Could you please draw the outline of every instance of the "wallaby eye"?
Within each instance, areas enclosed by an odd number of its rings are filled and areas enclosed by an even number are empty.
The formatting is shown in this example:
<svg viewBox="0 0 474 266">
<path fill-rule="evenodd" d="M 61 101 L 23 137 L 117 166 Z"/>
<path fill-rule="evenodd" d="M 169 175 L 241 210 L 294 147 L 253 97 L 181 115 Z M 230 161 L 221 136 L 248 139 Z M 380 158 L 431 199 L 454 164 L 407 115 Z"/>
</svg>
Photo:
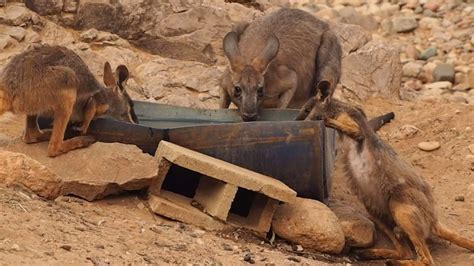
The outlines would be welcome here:
<svg viewBox="0 0 474 266">
<path fill-rule="evenodd" d="M 264 95 L 264 90 L 263 86 L 259 86 L 257 90 L 258 97 L 263 97 Z"/>
<path fill-rule="evenodd" d="M 240 97 L 242 92 L 241 88 L 239 86 L 235 86 L 234 89 L 234 96 L 236 97 Z"/>
</svg>

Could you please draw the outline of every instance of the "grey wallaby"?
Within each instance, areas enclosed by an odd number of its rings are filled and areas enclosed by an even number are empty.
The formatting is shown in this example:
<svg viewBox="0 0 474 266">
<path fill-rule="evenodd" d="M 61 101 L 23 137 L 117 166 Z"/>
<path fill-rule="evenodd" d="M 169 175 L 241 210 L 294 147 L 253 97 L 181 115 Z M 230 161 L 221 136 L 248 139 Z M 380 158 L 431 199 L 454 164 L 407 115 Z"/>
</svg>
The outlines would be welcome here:
<svg viewBox="0 0 474 266">
<path fill-rule="evenodd" d="M 251 121 L 257 119 L 260 108 L 300 108 L 310 97 L 315 95 L 318 87 L 332 95 L 341 75 L 341 63 L 342 49 L 337 37 L 329 28 L 328 24 L 318 19 L 307 12 L 297 9 L 282 8 L 249 24 L 241 23 L 225 36 L 223 43 L 224 52 L 229 61 L 229 66 L 221 78 L 220 108 L 228 108 L 232 101 L 239 108 L 242 119 L 246 121 Z"/>
<path fill-rule="evenodd" d="M 104 116 L 133 123 L 138 123 L 133 107 L 133 102 L 127 93 L 124 87 L 129 75 L 128 69 L 123 65 L 118 66 L 114 74 L 108 61 L 104 66 L 104 80 L 105 86 L 99 83 L 81 58 L 71 50 L 61 46 L 42 45 L 28 49 L 24 52 L 13 57 L 7 65 L 0 76 L 0 115 L 8 111 L 27 114 L 23 142 L 32 143 L 49 140 L 48 155 L 54 157 L 74 149 L 90 146 L 95 140 L 89 136 L 79 136 L 64 141 L 64 135 L 68 122 L 83 122 L 79 129 L 82 135 L 86 134 L 90 123 L 95 117 Z M 54 118 L 53 130 L 41 131 L 38 127 L 37 118 L 40 115 Z"/>
<path fill-rule="evenodd" d="M 334 99 L 327 101 L 315 97 L 309 100 L 301 110 L 299 118 L 308 120 L 323 119 L 326 125 L 335 129 L 340 132 L 339 149 L 342 155 L 342 160 L 350 185 L 355 193 L 365 206 L 375 223 L 391 240 L 395 249 L 372 249 L 358 250 L 357 253 L 361 259 L 391 259 L 388 264 L 397 265 L 433 265 L 434 261 L 426 242 L 427 238 L 432 234 L 465 248 L 474 251 L 474 241 L 463 237 L 447 228 L 439 222 L 435 210 L 431 187 L 425 179 L 419 175 L 414 167 L 405 161 L 373 131 L 373 125 L 369 124 L 363 110 Z M 417 260 L 411 260 L 411 252 L 409 248 L 402 244 L 395 235 L 393 230 L 396 225 L 406 234 L 413 245 L 418 256 Z"/>
</svg>

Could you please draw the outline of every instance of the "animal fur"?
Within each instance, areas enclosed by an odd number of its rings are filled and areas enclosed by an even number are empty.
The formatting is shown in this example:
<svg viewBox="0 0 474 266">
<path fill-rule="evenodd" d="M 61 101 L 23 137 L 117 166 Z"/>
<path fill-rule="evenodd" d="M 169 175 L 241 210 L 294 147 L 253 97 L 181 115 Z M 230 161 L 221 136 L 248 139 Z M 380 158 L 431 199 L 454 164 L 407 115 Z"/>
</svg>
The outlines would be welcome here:
<svg viewBox="0 0 474 266">
<path fill-rule="evenodd" d="M 81 133 L 86 134 L 90 121 L 99 116 L 105 116 L 130 122 L 137 122 L 136 116 L 133 109 L 133 103 L 123 86 L 128 76 L 128 71 L 125 66 L 119 66 L 114 75 L 108 62 L 104 67 L 104 80 L 106 87 L 97 81 L 87 66 L 79 56 L 69 49 L 59 46 L 41 45 L 38 47 L 34 47 L 14 57 L 5 68 L 0 77 L 0 114 L 8 111 L 27 114 L 26 127 L 23 138 L 26 143 L 33 143 L 50 139 L 48 154 L 53 157 L 73 149 L 88 146 L 94 141 L 91 137 L 83 136 L 64 141 L 64 132 L 69 121 L 82 122 Z M 53 131 L 39 131 L 36 117 L 40 115 L 54 118 Z"/>
<path fill-rule="evenodd" d="M 225 53 L 229 61 L 229 66 L 223 75 L 221 81 L 220 108 L 228 108 L 231 101 L 237 105 L 244 120 L 256 120 L 260 108 L 299 108 L 312 96 L 316 94 L 316 88 L 320 86 L 329 86 L 328 91 L 331 96 L 341 76 L 341 61 L 342 51 L 338 39 L 325 22 L 302 10 L 284 8 L 256 20 L 250 24 L 239 24 L 225 36 L 223 44 Z"/>
<path fill-rule="evenodd" d="M 438 221 L 434 206 L 434 201 L 430 186 L 426 180 L 418 174 L 415 168 L 404 160 L 387 144 L 375 133 L 362 110 L 333 99 L 325 105 L 317 99 L 311 99 L 302 110 L 308 120 L 324 119 L 326 125 L 340 131 L 339 148 L 342 153 L 342 160 L 351 188 L 362 202 L 378 227 L 387 234 L 394 244 L 395 250 L 379 249 L 362 250 L 358 253 L 362 258 L 371 259 L 393 259 L 392 263 L 406 265 L 433 265 L 434 261 L 426 243 L 427 238 L 432 234 L 465 248 L 474 251 L 474 241 L 467 239 L 445 227 Z M 396 225 L 408 236 L 415 249 L 418 256 L 418 261 L 409 260 L 409 253 L 406 247 L 401 244 L 392 231 Z"/>
</svg>

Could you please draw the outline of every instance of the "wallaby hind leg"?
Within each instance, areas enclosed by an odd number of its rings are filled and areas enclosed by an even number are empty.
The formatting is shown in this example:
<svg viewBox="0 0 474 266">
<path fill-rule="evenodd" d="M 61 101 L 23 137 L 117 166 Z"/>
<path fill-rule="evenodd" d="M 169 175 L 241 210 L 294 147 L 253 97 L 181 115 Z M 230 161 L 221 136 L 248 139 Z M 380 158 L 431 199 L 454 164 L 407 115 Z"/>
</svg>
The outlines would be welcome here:
<svg viewBox="0 0 474 266">
<path fill-rule="evenodd" d="M 426 237 L 430 232 L 430 226 L 427 221 L 424 220 L 421 212 L 417 206 L 408 203 L 400 202 L 392 202 L 390 204 L 391 213 L 397 225 L 405 232 L 412 243 L 418 256 L 418 260 L 416 261 L 403 260 L 395 263 L 402 265 L 434 265 L 434 261 L 432 257 L 426 242 Z"/>
<path fill-rule="evenodd" d="M 379 259 L 402 259 L 406 258 L 410 256 L 410 252 L 400 242 L 391 229 L 387 227 L 384 223 L 377 218 L 373 216 L 371 219 L 379 230 L 381 230 L 390 240 L 394 246 L 394 250 L 390 249 L 378 248 L 364 249 L 358 250 L 355 252 L 360 259 L 370 260 Z"/>
<path fill-rule="evenodd" d="M 75 149 L 89 146 L 96 141 L 91 136 L 82 136 L 71 138 L 73 139 L 64 140 L 64 136 L 68 122 L 72 113 L 76 97 L 76 91 L 72 89 L 62 91 L 61 98 L 57 101 L 61 103 L 55 110 L 55 114 L 53 127 L 52 134 L 48 149 L 48 154 L 50 157 L 54 157 L 72 150 Z"/>
<path fill-rule="evenodd" d="M 30 144 L 49 140 L 51 137 L 52 131 L 50 130 L 40 130 L 37 123 L 37 115 L 27 115 L 26 118 L 26 123 L 25 130 L 23 136 L 23 141 L 28 144 Z"/>
</svg>

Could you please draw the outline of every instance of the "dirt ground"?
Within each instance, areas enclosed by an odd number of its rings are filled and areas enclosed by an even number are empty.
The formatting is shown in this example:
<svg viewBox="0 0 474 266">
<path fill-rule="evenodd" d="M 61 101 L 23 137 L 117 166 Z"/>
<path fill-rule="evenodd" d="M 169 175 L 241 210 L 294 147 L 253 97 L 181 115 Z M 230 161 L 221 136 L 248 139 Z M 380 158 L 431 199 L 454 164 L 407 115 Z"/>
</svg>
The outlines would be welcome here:
<svg viewBox="0 0 474 266">
<path fill-rule="evenodd" d="M 164 219 L 151 213 L 146 206 L 146 202 L 140 193 L 124 195 L 94 202 L 88 202 L 72 197 L 62 197 L 54 201 L 47 201 L 19 188 L 5 188 L 0 186 L 0 265 L 36 264 L 41 265 L 84 265 L 203 264 L 241 265 L 251 260 L 260 265 L 269 264 L 283 265 L 292 264 L 304 264 L 315 265 L 355 263 L 346 257 L 333 257 L 307 251 L 294 252 L 292 246 L 281 240 L 274 246 L 243 231 L 222 233 L 218 234 L 204 231 L 195 227 Z M 405 158 L 416 166 L 426 179 L 432 183 L 440 219 L 443 223 L 467 237 L 474 239 L 474 199 L 468 196 L 468 186 L 474 183 L 474 169 L 465 156 L 469 154 L 468 145 L 474 143 L 474 106 L 422 102 L 416 103 L 402 102 L 394 104 L 380 99 L 372 99 L 365 103 L 364 107 L 370 116 L 392 111 L 396 112 L 396 119 L 379 132 Z M 435 238 L 429 244 L 438 265 L 474 265 L 474 253 Z M 0 143 L 21 134 L 23 118 L 6 114 L 0 118 Z M 359 203 L 350 193 L 340 172 L 336 171 L 333 190 L 333 199 L 362 209 Z M 432 152 L 425 152 L 418 149 L 416 144 L 427 139 L 441 142 L 441 148 Z M 403 125 L 410 125 L 420 129 L 414 137 L 401 139 L 398 132 Z M 466 201 L 455 201 L 455 196 L 464 196 Z"/>
</svg>

